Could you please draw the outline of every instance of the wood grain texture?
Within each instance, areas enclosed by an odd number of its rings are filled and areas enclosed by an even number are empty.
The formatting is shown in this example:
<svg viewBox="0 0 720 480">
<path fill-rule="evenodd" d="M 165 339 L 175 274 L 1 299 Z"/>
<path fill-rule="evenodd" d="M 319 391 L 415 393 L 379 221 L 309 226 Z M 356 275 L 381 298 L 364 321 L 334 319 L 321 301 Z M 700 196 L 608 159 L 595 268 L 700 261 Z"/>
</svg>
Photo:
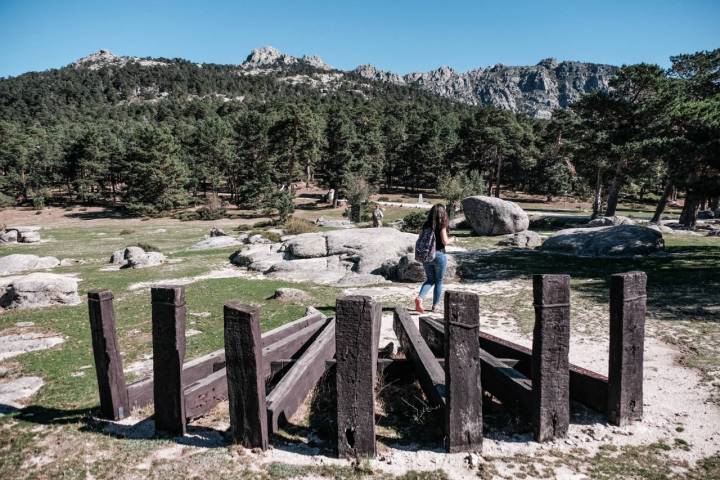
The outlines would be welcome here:
<svg viewBox="0 0 720 480">
<path fill-rule="evenodd" d="M 403 307 L 397 307 L 394 312 L 393 328 L 405 357 L 413 363 L 420 385 L 428 400 L 432 406 L 445 406 L 446 386 L 445 372 L 416 327 L 411 317 Z"/>
<path fill-rule="evenodd" d="M 186 422 L 184 396 L 183 367 L 185 352 L 185 331 L 186 311 L 184 286 L 155 286 L 151 290 L 153 359 L 153 370 L 154 384 L 153 393 L 155 412 L 155 428 L 172 435 L 184 435 L 186 431 Z"/>
<path fill-rule="evenodd" d="M 248 448 L 268 449 L 268 440 L 265 383 L 262 348 L 262 341 L 260 333 L 260 313 L 258 308 L 234 302 L 224 304 L 224 334 L 226 358 L 226 373 L 231 429 L 231 435 L 234 441 Z"/>
<path fill-rule="evenodd" d="M 267 407 L 268 427 L 271 433 L 277 432 L 280 419 L 289 419 L 303 402 L 308 394 L 325 372 L 326 368 L 326 361 L 334 357 L 336 348 L 335 341 L 335 322 L 333 318 L 315 340 L 292 365 L 277 384 L 267 396 Z"/>
<path fill-rule="evenodd" d="M 445 295 L 445 374 L 446 396 L 445 421 L 446 432 L 445 443 L 448 452 L 476 451 L 481 449 L 483 440 L 482 396 L 480 351 L 478 334 L 479 328 L 479 298 L 475 293 L 447 291 Z"/>
<path fill-rule="evenodd" d="M 108 290 L 93 290 L 88 292 L 88 304 L 94 360 L 97 378 L 100 401 L 100 410 L 103 418 L 116 420 L 126 417 L 130 412 L 130 406 L 116 331 L 116 322 L 113 304 L 113 293 Z"/>
<path fill-rule="evenodd" d="M 533 294 L 535 310 L 535 323 L 533 335 L 532 364 L 533 408 L 532 416 L 536 442 L 543 442 L 566 436 L 569 425 L 570 410 L 569 373 L 570 307 L 570 277 L 566 275 L 533 275 Z"/>
<path fill-rule="evenodd" d="M 607 400 L 608 380 L 605 376 L 570 363 L 570 399 L 582 404 L 601 413 L 605 414 L 607 410 Z M 479 334 L 481 352 L 485 351 L 496 358 L 500 359 L 505 365 L 516 370 L 532 381 L 532 350 L 526 347 L 490 334 L 481 330 Z M 437 346 L 444 342 L 444 327 L 442 323 L 429 317 L 420 317 L 420 330 L 421 334 L 428 344 Z M 482 383 L 484 389 L 492 393 L 493 381 L 487 378 L 483 369 Z M 444 357 L 444 346 L 440 346 L 440 350 Z"/>
<path fill-rule="evenodd" d="M 611 275 L 610 290 L 610 349 L 608 383 L 608 419 L 611 424 L 622 426 L 643 418 L 643 373 L 644 351 L 644 331 L 646 308 L 646 275 L 643 271 Z"/>
<path fill-rule="evenodd" d="M 336 300 L 336 361 L 337 415 L 338 436 L 337 440 L 338 456 L 346 458 L 374 457 L 376 452 L 375 437 L 375 415 L 374 411 L 377 355 L 377 335 L 375 331 L 382 314 L 380 304 L 365 296 L 346 296 Z"/>
</svg>

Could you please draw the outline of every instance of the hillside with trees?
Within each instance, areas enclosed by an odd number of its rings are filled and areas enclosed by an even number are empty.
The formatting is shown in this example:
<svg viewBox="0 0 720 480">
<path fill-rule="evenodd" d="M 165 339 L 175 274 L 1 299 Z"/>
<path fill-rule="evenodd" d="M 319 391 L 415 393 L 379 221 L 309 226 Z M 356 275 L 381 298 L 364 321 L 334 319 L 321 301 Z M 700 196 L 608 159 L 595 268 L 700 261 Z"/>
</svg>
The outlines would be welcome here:
<svg viewBox="0 0 720 480">
<path fill-rule="evenodd" d="M 72 66 L 0 80 L 0 204 L 44 204 L 58 202 L 116 205 L 138 214 L 157 214 L 178 209 L 214 192 L 240 207 L 280 209 L 290 201 L 294 182 L 311 182 L 343 192 L 360 178 L 379 190 L 427 191 L 468 181 L 484 183 L 485 191 L 498 196 L 511 189 L 552 197 L 570 195 L 593 200 L 594 214 L 612 215 L 623 195 L 657 202 L 657 221 L 670 197 L 679 196 L 685 199 L 681 223 L 691 228 L 700 209 L 717 209 L 720 187 L 720 50 L 675 56 L 670 69 L 644 64 L 620 67 L 609 88 L 584 95 L 567 110 L 557 110 L 548 121 L 491 107 L 479 107 L 456 102 L 417 88 L 345 74 L 343 82 L 328 83 L 287 80 L 333 74 L 301 62 L 251 75 L 238 73 L 236 66 L 196 64 L 180 59 L 104 64 L 91 69 Z"/>
</svg>

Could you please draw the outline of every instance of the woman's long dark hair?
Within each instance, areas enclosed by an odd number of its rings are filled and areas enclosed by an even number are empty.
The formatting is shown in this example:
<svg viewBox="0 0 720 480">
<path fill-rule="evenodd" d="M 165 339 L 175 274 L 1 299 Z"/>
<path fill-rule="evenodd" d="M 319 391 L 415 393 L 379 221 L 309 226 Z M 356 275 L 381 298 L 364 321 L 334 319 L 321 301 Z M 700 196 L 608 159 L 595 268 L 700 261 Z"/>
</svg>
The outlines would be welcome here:
<svg viewBox="0 0 720 480">
<path fill-rule="evenodd" d="M 432 229 L 436 234 L 449 226 L 449 220 L 445 206 L 442 204 L 437 204 L 432 207 L 428 213 L 428 216 L 423 226 L 423 229 Z"/>
</svg>

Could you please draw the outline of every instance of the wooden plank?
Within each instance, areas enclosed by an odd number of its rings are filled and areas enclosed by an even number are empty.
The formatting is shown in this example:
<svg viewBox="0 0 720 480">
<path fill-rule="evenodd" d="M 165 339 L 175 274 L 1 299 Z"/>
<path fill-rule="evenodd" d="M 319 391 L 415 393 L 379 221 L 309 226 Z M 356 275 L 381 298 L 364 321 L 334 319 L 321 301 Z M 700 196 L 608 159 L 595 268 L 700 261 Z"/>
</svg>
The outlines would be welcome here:
<svg viewBox="0 0 720 480">
<path fill-rule="evenodd" d="M 533 336 L 532 363 L 533 410 L 532 415 L 536 442 L 543 442 L 566 436 L 568 431 L 570 414 L 569 375 L 570 307 L 570 277 L 566 275 L 533 275 L 533 293 L 535 312 L 535 322 Z"/>
<path fill-rule="evenodd" d="M 337 417 L 337 440 L 338 456 L 347 458 L 374 457 L 376 452 L 375 437 L 375 414 L 374 410 L 377 354 L 377 336 L 375 332 L 381 312 L 381 305 L 366 296 L 346 296 L 336 300 L 336 359 Z"/>
<path fill-rule="evenodd" d="M 480 450 L 482 446 L 483 435 L 481 367 L 479 340 L 479 298 L 477 294 L 467 292 L 445 291 L 445 375 L 446 397 L 445 420 L 445 446 L 449 453 Z"/>
<path fill-rule="evenodd" d="M 532 389 L 530 379 L 524 374 L 513 367 L 519 362 L 515 359 L 499 359 L 480 347 L 481 375 L 481 384 L 484 390 L 490 393 L 497 398 L 504 404 L 510 406 L 518 406 L 529 413 L 532 402 Z M 444 353 L 445 326 L 438 321 L 428 317 L 420 317 L 421 335 L 427 340 L 428 344 L 433 343 L 437 348 L 439 341 L 443 345 L 441 349 Z"/>
<path fill-rule="evenodd" d="M 185 329 L 186 311 L 184 286 L 168 286 L 151 287 L 152 321 L 153 364 L 154 387 L 153 392 L 155 412 L 155 429 L 174 435 L 184 435 L 186 431 L 186 423 L 184 399 L 183 366 L 186 345 L 185 341 Z"/>
<path fill-rule="evenodd" d="M 262 350 L 262 354 L 264 359 L 263 366 L 263 378 L 267 378 L 272 374 L 271 366 L 271 362 L 277 360 L 297 356 L 316 337 L 323 327 L 329 323 L 330 319 L 326 319 L 322 322 L 314 323 L 299 330 L 285 337 L 280 340 L 266 346 Z"/>
<path fill-rule="evenodd" d="M 267 407 L 268 427 L 271 433 L 277 432 L 281 418 L 287 419 L 291 417 L 302 403 L 310 391 L 314 387 L 326 370 L 326 361 L 333 358 L 335 354 L 335 323 L 334 318 L 322 331 L 317 338 L 294 363 L 266 398 Z"/>
<path fill-rule="evenodd" d="M 187 386 L 195 383 L 225 367 L 225 352 L 224 348 L 209 353 L 187 362 L 183 366 L 183 380 Z M 263 346 L 271 345 L 307 327 L 315 325 L 318 330 L 326 321 L 326 317 L 320 313 L 316 313 L 301 318 L 283 325 L 267 332 L 262 335 Z M 153 377 L 152 376 L 137 381 L 127 386 L 130 409 L 142 407 L 153 403 Z"/>
<path fill-rule="evenodd" d="M 646 276 L 644 272 L 635 271 L 611 276 L 610 287 L 610 347 L 608 383 L 608 419 L 611 424 L 622 426 L 643 418 L 643 382 L 644 330 L 646 307 Z"/>
<path fill-rule="evenodd" d="M 223 368 L 197 381 L 185 388 L 184 392 L 185 400 L 185 413 L 187 422 L 206 414 L 219 403 L 228 398 L 228 383 L 226 377 L 226 369 Z"/>
<path fill-rule="evenodd" d="M 288 323 L 262 334 L 262 344 L 264 348 L 283 339 L 297 332 L 313 325 L 316 325 L 318 329 L 325 325 L 327 322 L 327 317 L 320 313 L 314 313 Z"/>
<path fill-rule="evenodd" d="M 268 449 L 265 384 L 263 370 L 262 342 L 260 332 L 260 312 L 258 308 L 234 302 L 224 304 L 224 336 L 226 356 L 226 374 L 232 439 L 248 448 Z"/>
<path fill-rule="evenodd" d="M 116 331 L 113 303 L 113 293 L 109 290 L 93 290 L 88 292 L 88 305 L 93 351 L 100 401 L 100 410 L 103 418 L 116 420 L 126 417 L 130 412 L 130 406 Z"/>
<path fill-rule="evenodd" d="M 403 308 L 397 307 L 394 312 L 393 328 L 405 356 L 413 362 L 421 388 L 432 406 L 444 406 L 446 393 L 445 372 L 429 347 L 423 339 L 408 312 Z"/>
<path fill-rule="evenodd" d="M 601 413 L 607 413 L 607 398 L 608 382 L 607 377 L 570 363 L 570 398 L 575 401 L 595 410 Z M 532 350 L 528 348 L 485 332 L 479 332 L 481 350 L 485 351 L 496 358 L 509 357 L 513 358 L 513 365 L 503 362 L 532 380 Z M 437 345 L 438 339 L 443 342 L 444 334 L 444 327 L 440 322 L 428 317 L 420 317 L 420 332 L 429 344 Z M 487 390 L 489 385 L 483 375 L 483 385 Z M 432 330 L 431 336 L 425 337 L 427 330 Z"/>
</svg>

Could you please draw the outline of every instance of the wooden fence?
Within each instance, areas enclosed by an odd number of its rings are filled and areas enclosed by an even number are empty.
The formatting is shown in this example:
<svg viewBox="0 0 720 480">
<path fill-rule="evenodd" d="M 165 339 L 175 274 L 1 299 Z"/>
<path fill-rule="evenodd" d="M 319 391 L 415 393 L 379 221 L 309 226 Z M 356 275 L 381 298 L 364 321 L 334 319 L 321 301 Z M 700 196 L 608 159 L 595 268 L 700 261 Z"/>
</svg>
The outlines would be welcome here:
<svg viewBox="0 0 720 480">
<path fill-rule="evenodd" d="M 642 383 L 646 276 L 641 271 L 612 275 L 610 286 L 610 357 L 607 377 L 569 363 L 570 327 L 570 278 L 565 275 L 535 275 L 532 282 L 535 317 L 532 350 L 480 331 L 480 296 L 465 292 L 446 291 L 444 321 L 422 316 L 417 326 L 405 308 L 395 308 L 393 327 L 405 358 L 377 359 L 382 312 L 380 304 L 366 296 L 348 296 L 337 299 L 335 319 L 318 314 L 309 315 L 261 335 L 259 309 L 233 301 L 224 305 L 224 348 L 185 363 L 185 294 L 182 286 L 164 286 L 152 288 L 153 376 L 126 386 L 116 332 L 112 293 L 106 290 L 88 292 L 89 311 L 102 417 L 116 420 L 128 415 L 133 408 L 154 403 L 156 429 L 175 435 L 185 434 L 187 422 L 205 414 L 222 400 L 228 400 L 232 439 L 246 447 L 265 449 L 280 426 L 293 415 L 330 366 L 335 366 L 337 409 L 337 450 L 339 457 L 371 457 L 375 455 L 375 387 L 378 376 L 392 370 L 417 379 L 429 403 L 443 410 L 445 445 L 449 452 L 480 450 L 483 439 L 482 395 L 488 394 L 518 412 L 532 424 L 536 441 L 546 441 L 565 436 L 570 422 L 570 401 L 575 401 L 604 414 L 611 424 L 623 425 L 642 418 Z M 274 374 L 277 380 L 268 393 L 268 381 Z"/>
</svg>

